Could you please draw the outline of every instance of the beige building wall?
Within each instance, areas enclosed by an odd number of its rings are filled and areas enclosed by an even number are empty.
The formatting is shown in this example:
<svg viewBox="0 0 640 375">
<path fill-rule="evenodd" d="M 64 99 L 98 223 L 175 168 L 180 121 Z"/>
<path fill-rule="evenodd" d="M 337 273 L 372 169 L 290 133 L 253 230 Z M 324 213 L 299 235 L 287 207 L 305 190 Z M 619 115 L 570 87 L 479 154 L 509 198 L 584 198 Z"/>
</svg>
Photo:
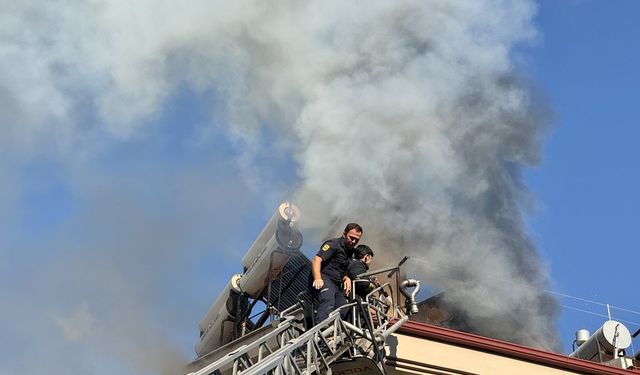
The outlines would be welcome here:
<svg viewBox="0 0 640 375">
<path fill-rule="evenodd" d="M 388 338 L 387 343 L 388 362 L 387 363 L 388 375 L 421 374 L 454 375 L 547 375 L 580 374 L 576 372 L 549 367 L 544 365 L 477 350 L 423 338 L 419 338 L 402 334 L 394 334 Z"/>
</svg>

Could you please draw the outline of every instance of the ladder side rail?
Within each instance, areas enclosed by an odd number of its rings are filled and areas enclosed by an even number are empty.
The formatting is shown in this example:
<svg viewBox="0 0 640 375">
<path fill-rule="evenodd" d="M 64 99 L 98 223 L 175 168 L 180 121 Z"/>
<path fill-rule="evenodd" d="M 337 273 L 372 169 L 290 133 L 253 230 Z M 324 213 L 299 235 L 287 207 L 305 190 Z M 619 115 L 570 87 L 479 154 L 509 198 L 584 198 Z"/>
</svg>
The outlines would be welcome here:
<svg viewBox="0 0 640 375">
<path fill-rule="evenodd" d="M 240 373 L 243 375 L 260 375 L 276 369 L 283 363 L 285 357 L 291 355 L 295 350 L 305 346 L 313 349 L 305 354 L 308 356 L 314 354 L 328 365 L 331 361 L 326 361 L 326 358 L 322 351 L 321 345 L 325 346 L 331 356 L 335 356 L 339 351 L 333 349 L 341 346 L 340 341 L 344 342 L 345 338 L 350 337 L 345 331 L 345 327 L 340 317 L 340 310 L 336 309 L 320 324 L 315 326 L 303 334 L 294 339 L 274 353 L 250 368 Z M 310 374 L 316 366 L 309 366 L 302 374 Z M 307 345 L 311 341 L 315 345 Z M 307 364 L 312 362 L 309 358 Z"/>
<path fill-rule="evenodd" d="M 409 317 L 410 316 L 406 315 L 396 321 L 393 325 L 381 333 L 382 337 L 385 339 L 392 333 L 396 331 L 398 329 L 407 321 L 408 321 Z"/>
<path fill-rule="evenodd" d="M 190 375 L 211 375 L 215 370 L 228 364 L 236 361 L 245 354 L 255 349 L 265 348 L 271 352 L 274 352 L 268 347 L 267 343 L 273 339 L 277 340 L 279 335 L 287 330 L 291 329 L 293 321 L 293 317 L 290 317 L 279 323 L 277 328 L 259 339 L 249 344 L 240 347 L 234 351 L 214 362 L 197 371 L 187 374 Z"/>
<path fill-rule="evenodd" d="M 302 308 L 299 303 L 291 306 L 280 312 L 279 316 L 281 320 L 282 319 L 286 318 L 288 316 L 294 315 L 299 311 L 297 310 L 302 310 Z M 297 298 L 301 299 L 300 294 L 304 293 L 300 293 Z"/>
</svg>

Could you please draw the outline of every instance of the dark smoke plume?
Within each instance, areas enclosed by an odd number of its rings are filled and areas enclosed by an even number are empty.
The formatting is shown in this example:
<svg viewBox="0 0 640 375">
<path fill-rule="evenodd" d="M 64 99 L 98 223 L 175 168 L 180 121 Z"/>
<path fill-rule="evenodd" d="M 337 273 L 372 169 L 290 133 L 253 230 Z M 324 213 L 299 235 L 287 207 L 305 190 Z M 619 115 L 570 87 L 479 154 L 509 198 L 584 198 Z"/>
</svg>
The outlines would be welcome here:
<svg viewBox="0 0 640 375">
<path fill-rule="evenodd" d="M 365 241 L 392 261 L 406 254 L 414 257 L 415 276 L 446 292 L 447 298 L 467 314 L 474 329 L 484 334 L 533 346 L 557 349 L 555 302 L 544 291 L 550 280 L 522 219 L 532 200 L 522 182 L 522 169 L 539 164 L 546 121 L 513 63 L 515 47 L 536 37 L 533 21 L 536 9 L 532 1 L 467 0 L 314 2 L 282 1 L 193 1 L 181 6 L 168 2 L 98 0 L 89 2 L 61 1 L 42 4 L 4 3 L 0 34 L 5 42 L 0 67 L 7 73 L 0 81 L 0 110 L 4 120 L 0 142 L 3 152 L 21 161 L 43 156 L 56 158 L 73 177 L 68 188 L 86 198 L 104 196 L 99 187 L 87 182 L 101 173 L 90 168 L 95 154 L 108 153 L 115 144 L 149 138 L 163 105 L 186 88 L 211 106 L 212 122 L 198 125 L 194 148 L 210 144 L 223 125 L 243 151 L 240 162 L 248 185 L 260 186 L 263 176 L 282 172 L 254 162 L 264 155 L 290 153 L 297 167 L 298 187 L 293 194 L 308 226 L 324 234 L 333 217 L 361 221 L 366 228 Z M 195 233 L 182 224 L 201 217 L 179 206 L 207 199 L 207 193 L 179 187 L 174 190 L 188 197 L 174 201 L 181 220 L 151 223 L 132 233 L 121 221 L 107 244 L 91 247 L 98 255 L 112 244 L 132 250 L 142 258 L 160 245 L 168 265 L 186 253 L 170 251 Z M 53 318 L 68 340 L 81 340 L 87 329 L 106 319 L 92 298 L 72 297 L 65 314 Z M 133 347 L 121 356 L 131 369 L 156 373 L 162 370 L 145 367 L 149 358 L 170 357 L 171 339 L 150 334 L 159 350 L 136 355 Z M 90 288 L 108 287 L 113 274 L 126 281 L 141 281 L 128 267 L 123 249 L 114 257 L 105 256 L 115 271 Z M 133 318 L 121 327 L 135 326 L 150 311 L 145 302 L 126 294 L 123 309 L 113 315 Z M 118 216 L 109 205 L 99 205 L 95 215 L 84 213 L 88 223 Z M 0 191 L 0 207 L 8 207 L 17 190 L 8 183 Z M 107 347 L 126 339 L 124 328 L 112 331 Z M 17 177 L 2 163 L 0 173 L 15 183 Z M 144 190 L 118 192 L 134 201 Z M 162 197 L 139 205 L 154 208 Z M 144 221 L 151 216 L 124 215 Z M 121 204 L 126 213 L 137 205 Z M 157 229 L 163 236 L 148 240 Z M 11 257 L 3 250 L 0 263 Z M 153 290 L 153 285 L 141 285 L 143 291 Z M 180 228 L 174 239 L 170 228 Z M 80 259 L 94 265 L 91 256 Z M 72 318 L 80 322 L 78 326 L 68 324 Z"/>
</svg>

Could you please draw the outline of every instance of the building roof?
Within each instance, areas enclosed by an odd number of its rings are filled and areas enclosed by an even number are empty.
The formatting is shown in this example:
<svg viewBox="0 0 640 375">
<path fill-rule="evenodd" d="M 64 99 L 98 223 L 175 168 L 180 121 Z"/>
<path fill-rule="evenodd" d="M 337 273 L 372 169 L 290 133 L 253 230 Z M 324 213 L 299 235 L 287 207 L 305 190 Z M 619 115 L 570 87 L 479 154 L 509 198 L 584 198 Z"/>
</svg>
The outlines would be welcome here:
<svg viewBox="0 0 640 375">
<path fill-rule="evenodd" d="M 398 331 L 399 333 L 451 344 L 471 349 L 478 350 L 560 369 L 578 372 L 582 374 L 605 375 L 625 375 L 640 374 L 640 369 L 636 368 L 627 370 L 595 362 L 569 357 L 565 355 L 536 349 L 499 340 L 475 335 L 458 331 L 411 321 L 407 321 Z"/>
</svg>

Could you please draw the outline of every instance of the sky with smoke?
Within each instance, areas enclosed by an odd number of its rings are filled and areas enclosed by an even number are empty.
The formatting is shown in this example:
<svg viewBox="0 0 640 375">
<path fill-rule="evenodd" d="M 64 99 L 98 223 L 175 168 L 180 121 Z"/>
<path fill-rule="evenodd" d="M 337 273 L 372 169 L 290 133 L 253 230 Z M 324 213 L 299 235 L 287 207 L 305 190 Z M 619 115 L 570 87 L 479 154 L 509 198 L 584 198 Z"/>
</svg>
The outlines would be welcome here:
<svg viewBox="0 0 640 375">
<path fill-rule="evenodd" d="M 291 198 L 301 209 L 307 238 L 303 248 L 310 256 L 334 220 L 357 220 L 365 226 L 364 242 L 375 248 L 379 261 L 412 255 L 409 271 L 465 311 L 473 328 L 490 336 L 554 350 L 567 348 L 570 312 L 594 306 L 572 305 L 557 292 L 638 309 L 612 286 L 630 283 L 623 269 L 603 270 L 583 279 L 575 269 L 594 274 L 600 250 L 633 257 L 632 222 L 639 205 L 631 148 L 633 111 L 629 92 L 640 83 L 632 64 L 638 61 L 638 47 L 617 37 L 639 32 L 630 15 L 639 8 L 629 0 L 612 9 L 597 1 L 428 1 L 316 2 L 192 1 L 184 7 L 168 1 L 97 1 L 3 2 L 0 18 L 0 117 L 0 295 L 0 374 L 174 374 L 193 357 L 198 322 L 231 274 L 241 271 L 239 261 L 279 202 Z"/>
</svg>

